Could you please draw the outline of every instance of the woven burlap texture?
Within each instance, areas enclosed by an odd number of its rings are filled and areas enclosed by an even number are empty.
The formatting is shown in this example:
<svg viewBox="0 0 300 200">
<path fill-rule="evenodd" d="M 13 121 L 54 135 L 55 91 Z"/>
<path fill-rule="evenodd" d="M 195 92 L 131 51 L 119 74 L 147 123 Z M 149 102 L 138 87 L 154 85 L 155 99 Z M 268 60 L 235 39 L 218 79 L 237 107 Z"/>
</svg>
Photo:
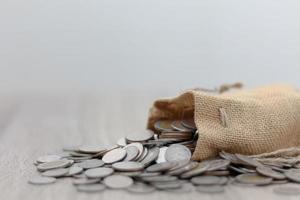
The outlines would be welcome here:
<svg viewBox="0 0 300 200">
<path fill-rule="evenodd" d="M 227 92 L 220 94 L 214 94 L 197 90 L 188 90 L 176 97 L 172 98 L 160 99 L 154 102 L 149 114 L 148 123 L 148 128 L 153 130 L 155 121 L 162 119 L 180 119 L 194 116 L 195 123 L 199 132 L 199 136 L 196 148 L 193 154 L 193 159 L 198 161 L 216 156 L 221 151 L 251 155 L 266 153 L 286 148 L 300 146 L 300 92 L 296 89 L 292 87 L 284 85 L 272 85 L 250 90 L 241 90 L 234 92 Z"/>
</svg>

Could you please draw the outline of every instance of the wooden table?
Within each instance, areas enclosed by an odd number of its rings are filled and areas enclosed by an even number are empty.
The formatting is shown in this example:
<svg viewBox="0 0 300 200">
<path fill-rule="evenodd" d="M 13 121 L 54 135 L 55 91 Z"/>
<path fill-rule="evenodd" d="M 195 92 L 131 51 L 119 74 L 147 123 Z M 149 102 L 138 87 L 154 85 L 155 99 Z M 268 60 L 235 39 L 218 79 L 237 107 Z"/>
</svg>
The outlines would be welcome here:
<svg viewBox="0 0 300 200">
<path fill-rule="evenodd" d="M 182 200 L 201 199 L 247 199 L 251 200 L 268 199 L 299 199 L 300 196 L 283 196 L 274 194 L 272 191 L 273 186 L 250 188 L 252 187 L 230 186 L 226 187 L 226 193 L 219 195 L 215 195 L 201 194 L 196 192 L 179 194 L 170 192 L 157 192 L 146 195 L 136 195 L 130 194 L 124 191 L 107 191 L 95 194 L 78 193 L 69 179 L 61 179 L 55 184 L 44 186 L 34 186 L 27 183 L 28 178 L 38 173 L 37 172 L 32 162 L 39 156 L 60 150 L 63 146 L 87 143 L 104 143 L 115 144 L 116 140 L 131 131 L 144 128 L 148 112 L 148 109 L 154 99 L 162 95 L 162 93 L 152 94 L 128 95 L 121 95 L 117 94 L 103 95 L 95 94 L 86 92 L 78 94 L 26 94 L 22 95 L 6 94 L 1 94 L 0 105 L 0 200 L 24 200 L 40 199 L 47 200 L 53 199 L 57 200 L 78 199 L 94 200 L 92 199 L 112 200 L 117 199 L 122 200 L 145 199 L 143 200 L 164 199 L 178 199 Z"/>
</svg>

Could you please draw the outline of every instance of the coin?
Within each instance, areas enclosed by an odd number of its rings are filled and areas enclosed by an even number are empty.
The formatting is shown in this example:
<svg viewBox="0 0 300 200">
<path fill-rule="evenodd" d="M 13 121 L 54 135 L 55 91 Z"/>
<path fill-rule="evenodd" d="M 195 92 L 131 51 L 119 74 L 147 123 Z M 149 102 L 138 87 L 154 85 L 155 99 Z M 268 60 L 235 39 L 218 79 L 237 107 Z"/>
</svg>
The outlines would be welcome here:
<svg viewBox="0 0 300 200">
<path fill-rule="evenodd" d="M 242 174 L 235 177 L 235 178 L 238 182 L 246 184 L 262 185 L 266 185 L 271 183 L 272 182 L 272 178 L 266 177 L 261 176 L 256 174 Z"/>
<path fill-rule="evenodd" d="M 83 145 L 81 146 L 77 149 L 81 152 L 86 153 L 98 153 L 102 151 L 104 151 L 107 149 L 101 145 Z"/>
<path fill-rule="evenodd" d="M 65 168 L 57 168 L 59 169 L 54 169 L 48 170 L 42 173 L 43 176 L 52 177 L 57 177 L 55 178 L 65 176 L 67 173 L 68 175 L 69 169 Z"/>
<path fill-rule="evenodd" d="M 68 174 L 66 175 L 71 176 L 81 173 L 83 170 L 83 168 L 81 167 L 79 167 L 75 165 L 74 165 L 70 167 L 69 170 Z"/>
<path fill-rule="evenodd" d="M 202 163 L 199 163 L 197 167 L 193 169 L 182 174 L 181 175 L 180 177 L 183 178 L 190 178 L 196 176 L 197 176 L 204 173 L 209 167 L 210 166 L 209 163 L 205 162 L 200 162 Z"/>
<path fill-rule="evenodd" d="M 102 160 L 96 159 L 89 159 L 91 160 L 86 160 L 80 163 L 78 163 L 78 166 L 83 168 L 86 169 L 101 167 L 105 164 L 104 163 Z"/>
<path fill-rule="evenodd" d="M 37 168 L 38 170 L 43 171 L 57 168 L 61 168 L 66 167 L 71 165 L 71 161 L 69 160 L 64 159 L 60 160 L 48 162 L 43 163 L 38 165 Z"/>
<path fill-rule="evenodd" d="M 192 129 L 186 128 L 186 127 L 182 125 L 182 121 L 178 120 L 172 122 L 171 127 L 175 130 L 185 132 L 190 132 L 191 130 Z"/>
<path fill-rule="evenodd" d="M 157 147 L 153 147 L 155 148 L 151 148 L 150 151 L 149 149 L 147 155 L 140 161 L 144 166 L 148 166 L 149 165 L 157 159 L 159 154 L 159 148 Z"/>
<path fill-rule="evenodd" d="M 148 172 L 163 172 L 168 170 L 176 166 L 178 164 L 175 162 L 161 162 L 163 163 L 158 163 L 150 166 L 145 170 Z"/>
<path fill-rule="evenodd" d="M 148 148 L 146 147 L 144 147 L 143 152 L 136 160 L 136 161 L 140 162 L 142 160 L 147 156 L 148 152 Z"/>
<path fill-rule="evenodd" d="M 275 187 L 273 190 L 275 193 L 285 195 L 300 195 L 300 187 L 292 186 L 282 186 L 278 187 Z"/>
<path fill-rule="evenodd" d="M 182 185 L 182 183 L 177 181 L 170 181 L 166 182 L 157 182 L 151 183 L 155 186 L 154 187 L 160 190 L 164 190 L 177 189 L 181 187 Z"/>
<path fill-rule="evenodd" d="M 143 145 L 141 143 L 135 142 L 136 143 L 132 143 L 126 146 L 126 147 L 133 146 L 137 147 L 139 151 L 139 153 L 137 157 L 135 158 L 138 159 L 139 159 L 143 153 L 144 149 Z"/>
<path fill-rule="evenodd" d="M 206 162 L 208 162 L 210 167 L 209 167 L 207 171 L 212 171 L 219 170 L 225 168 L 225 169 L 229 166 L 230 162 L 231 161 L 219 159 L 214 159 L 216 160 L 210 160 Z"/>
<path fill-rule="evenodd" d="M 212 194 L 223 193 L 225 191 L 224 188 L 224 187 L 218 185 L 215 185 L 211 186 L 198 186 L 196 187 L 196 191 L 204 193 L 208 193 Z"/>
<path fill-rule="evenodd" d="M 141 130 L 143 131 L 138 131 L 130 134 L 126 136 L 127 141 L 134 142 L 139 142 L 146 141 L 152 138 L 153 138 L 154 134 L 154 132 L 150 130 Z"/>
<path fill-rule="evenodd" d="M 72 146 L 67 146 L 63 147 L 63 150 L 66 151 L 78 151 L 80 146 L 82 145 L 70 145 Z"/>
<path fill-rule="evenodd" d="M 81 185 L 92 184 L 99 183 L 101 179 L 96 178 L 92 179 L 82 178 L 76 178 L 78 179 L 74 179 L 73 182 L 74 185 Z"/>
<path fill-rule="evenodd" d="M 86 185 L 79 185 L 76 187 L 78 191 L 83 192 L 98 192 L 102 191 L 106 189 L 106 186 L 102 184 L 90 184 Z"/>
<path fill-rule="evenodd" d="M 242 164 L 255 167 L 257 167 L 263 165 L 254 159 L 248 156 L 240 154 L 235 154 L 235 155 L 239 161 L 240 160 L 242 163 Z"/>
<path fill-rule="evenodd" d="M 117 142 L 117 145 L 121 147 L 123 147 L 127 145 L 126 138 L 122 137 L 124 138 L 120 138 Z"/>
<path fill-rule="evenodd" d="M 106 153 L 102 158 L 102 161 L 107 164 L 111 164 L 122 160 L 125 158 L 126 154 L 126 150 L 120 148 L 116 148 L 118 149 L 115 149 Z"/>
<path fill-rule="evenodd" d="M 191 180 L 191 182 L 195 185 L 215 185 L 219 184 L 220 180 L 221 180 L 220 177 L 214 176 L 195 176 L 197 177 L 193 177 Z"/>
<path fill-rule="evenodd" d="M 132 161 L 137 157 L 139 153 L 139 149 L 135 146 L 127 146 L 129 147 L 124 147 L 124 150 L 126 150 L 126 156 L 124 160 L 127 161 Z"/>
<path fill-rule="evenodd" d="M 85 171 L 85 175 L 89 178 L 102 178 L 110 175 L 115 171 L 111 168 L 103 167 L 99 167 L 101 168 L 97 168 L 89 169 Z"/>
<path fill-rule="evenodd" d="M 291 170 L 284 172 L 284 175 L 290 180 L 294 182 L 300 183 L 300 173 L 298 172 L 292 171 L 294 170 Z"/>
<path fill-rule="evenodd" d="M 57 161 L 61 159 L 61 156 L 55 155 L 44 155 L 46 156 L 42 156 L 37 159 L 37 162 L 40 163 L 46 163 L 48 162 Z"/>
<path fill-rule="evenodd" d="M 191 158 L 191 151 L 186 147 L 182 145 L 178 144 L 171 144 L 166 151 L 165 155 L 165 159 L 169 162 L 172 162 L 186 160 L 190 160 Z"/>
<path fill-rule="evenodd" d="M 154 126 L 156 130 L 161 132 L 164 131 L 172 131 L 173 129 L 171 125 L 173 121 L 169 120 L 160 120 L 156 122 L 155 121 Z"/>
<path fill-rule="evenodd" d="M 187 128 L 193 130 L 191 131 L 195 131 L 197 128 L 193 118 L 189 118 L 191 119 L 186 119 L 182 120 L 182 125 Z"/>
<path fill-rule="evenodd" d="M 192 162 L 194 161 L 190 162 L 186 165 L 182 167 L 175 170 L 173 170 L 169 172 L 167 173 L 171 175 L 175 175 L 177 176 L 189 171 L 195 169 L 198 165 L 200 163 L 196 162 Z"/>
<path fill-rule="evenodd" d="M 279 172 L 277 172 L 268 167 L 262 166 L 260 166 L 256 168 L 256 170 L 259 174 L 269 177 L 276 179 L 284 179 L 286 178 L 285 175 Z"/>
<path fill-rule="evenodd" d="M 133 184 L 133 179 L 129 177 L 121 175 L 112 175 L 107 177 L 106 177 L 103 182 L 107 187 L 114 189 L 128 188 L 129 187 Z"/>
<path fill-rule="evenodd" d="M 119 162 L 115 163 L 112 165 L 113 169 L 120 171 L 130 172 L 133 171 L 139 171 L 143 169 L 144 167 L 144 165 L 138 162 L 130 161 L 122 161 L 124 162 Z"/>
<path fill-rule="evenodd" d="M 50 184 L 56 182 L 56 178 L 50 177 L 39 176 L 35 176 L 35 177 L 30 178 L 28 182 L 31 184 L 37 185 L 41 185 Z"/>
<path fill-rule="evenodd" d="M 134 184 L 127 188 L 125 189 L 128 191 L 132 193 L 140 193 L 138 194 L 150 193 L 156 190 L 155 189 L 153 186 L 143 183 L 134 183 Z"/>
<path fill-rule="evenodd" d="M 156 160 L 156 163 L 162 163 L 166 162 L 165 156 L 166 152 L 166 150 L 169 148 L 167 147 L 163 147 L 159 148 L 159 154 Z"/>
<path fill-rule="evenodd" d="M 165 182 L 176 181 L 178 178 L 175 176 L 165 175 L 162 175 L 158 176 L 154 176 L 142 177 L 142 180 L 148 182 Z"/>
</svg>

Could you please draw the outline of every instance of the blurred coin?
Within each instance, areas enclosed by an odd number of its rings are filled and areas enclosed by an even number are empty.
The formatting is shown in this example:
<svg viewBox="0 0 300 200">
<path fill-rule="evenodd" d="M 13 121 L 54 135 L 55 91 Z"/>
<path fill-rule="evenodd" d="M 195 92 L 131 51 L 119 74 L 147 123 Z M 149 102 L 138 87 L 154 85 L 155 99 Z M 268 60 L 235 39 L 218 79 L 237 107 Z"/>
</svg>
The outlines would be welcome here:
<svg viewBox="0 0 300 200">
<path fill-rule="evenodd" d="M 154 127 L 156 130 L 161 132 L 164 131 L 172 131 L 173 129 L 171 125 L 173 121 L 169 120 L 160 120 L 156 122 L 155 121 Z"/>
<path fill-rule="evenodd" d="M 101 179 L 96 178 L 92 179 L 82 178 L 76 178 L 78 179 L 74 179 L 73 182 L 74 185 L 81 185 L 92 184 L 99 183 Z"/>
<path fill-rule="evenodd" d="M 292 171 L 294 170 L 291 170 L 284 172 L 284 175 L 290 180 L 294 182 L 300 183 L 300 173 L 298 172 Z"/>
<path fill-rule="evenodd" d="M 275 193 L 285 195 L 300 195 L 300 187 L 296 186 L 282 186 L 278 187 L 275 187 L 273 190 Z"/>
<path fill-rule="evenodd" d="M 208 170 L 206 171 L 212 171 L 219 170 L 225 168 L 225 169 L 229 166 L 230 162 L 231 161 L 219 159 L 215 159 L 215 160 L 204 161 L 207 162 L 208 162 L 210 166 Z"/>
<path fill-rule="evenodd" d="M 211 186 L 198 186 L 196 187 L 196 191 L 203 193 L 208 193 L 212 194 L 223 193 L 225 191 L 224 187 L 217 185 L 213 185 Z"/>
<path fill-rule="evenodd" d="M 42 185 L 54 183 L 56 180 L 56 178 L 50 177 L 39 176 L 35 176 L 35 177 L 30 178 L 28 182 L 31 184 L 38 185 Z"/>
<path fill-rule="evenodd" d="M 113 174 L 115 175 L 120 175 L 132 177 L 138 177 L 143 173 L 140 171 L 134 171 L 126 172 L 122 171 L 118 171 Z"/>
<path fill-rule="evenodd" d="M 101 145 L 83 145 L 81 146 L 77 149 L 81 152 L 86 153 L 98 153 L 102 151 L 104 151 L 107 149 Z"/>
<path fill-rule="evenodd" d="M 165 159 L 169 162 L 172 162 L 186 160 L 190 160 L 191 158 L 191 151 L 186 147 L 182 145 L 178 144 L 171 144 L 166 151 L 165 155 Z"/>
<path fill-rule="evenodd" d="M 186 128 L 186 127 L 182 125 L 182 121 L 178 120 L 172 122 L 171 127 L 175 130 L 185 132 L 190 132 L 191 130 L 192 129 Z"/>
<path fill-rule="evenodd" d="M 67 173 L 68 175 L 69 169 L 65 168 L 57 168 L 59 169 L 54 169 L 48 170 L 42 173 L 43 176 L 52 177 L 61 177 L 66 175 Z"/>
<path fill-rule="evenodd" d="M 192 161 L 190 162 L 186 165 L 182 167 L 175 170 L 170 171 L 167 173 L 171 175 L 175 175 L 177 176 L 189 171 L 195 169 L 198 165 L 200 163 Z"/>
<path fill-rule="evenodd" d="M 120 138 L 117 142 L 117 145 L 121 147 L 123 147 L 127 145 L 126 138 L 122 137 L 124 138 Z"/>
<path fill-rule="evenodd" d="M 92 155 L 86 153 L 82 153 L 70 151 L 70 153 L 69 151 L 70 156 L 79 157 L 88 157 Z"/>
<path fill-rule="evenodd" d="M 165 190 L 167 189 L 164 190 L 167 191 L 174 193 L 188 193 L 194 191 L 195 187 L 190 183 L 181 183 L 181 187 L 179 188 L 175 188 Z"/>
<path fill-rule="evenodd" d="M 183 178 L 190 178 L 194 176 L 197 176 L 204 173 L 209 167 L 209 163 L 205 162 L 200 162 L 202 163 L 199 163 L 197 167 L 193 169 L 182 174 L 181 175 L 180 177 Z"/>
<path fill-rule="evenodd" d="M 122 171 L 130 172 L 131 171 L 139 171 L 143 169 L 144 167 L 144 165 L 138 162 L 128 161 L 124 161 L 122 162 L 118 162 L 113 164 L 112 166 L 115 170 Z"/>
<path fill-rule="evenodd" d="M 204 175 L 219 176 L 226 176 L 230 175 L 230 172 L 227 170 L 217 170 L 215 171 L 208 171 L 204 173 Z"/>
<path fill-rule="evenodd" d="M 82 145 L 73 145 L 71 146 L 67 146 L 63 147 L 63 150 L 66 151 L 78 151 L 80 146 Z"/>
<path fill-rule="evenodd" d="M 102 167 L 98 168 L 89 169 L 85 171 L 85 175 L 89 178 L 102 178 L 110 175 L 115 171 L 111 168 Z"/>
<path fill-rule="evenodd" d="M 260 166 L 256 168 L 256 170 L 259 174 L 269 177 L 276 179 L 284 179 L 286 178 L 285 175 L 279 172 L 277 172 L 268 167 L 262 166 Z"/>
<path fill-rule="evenodd" d="M 285 184 L 289 182 L 287 179 L 281 179 L 279 180 L 274 180 L 273 179 L 272 184 Z"/>
<path fill-rule="evenodd" d="M 262 185 L 266 185 L 271 183 L 272 182 L 272 178 L 262 176 L 254 174 L 242 174 L 235 177 L 235 178 L 238 182 L 246 184 Z"/>
<path fill-rule="evenodd" d="M 68 176 L 72 176 L 80 173 L 84 170 L 82 169 L 84 168 L 74 165 L 70 167 L 68 173 L 67 174 Z"/>
<path fill-rule="evenodd" d="M 177 189 L 181 187 L 182 185 L 182 183 L 178 181 L 173 181 L 169 182 L 155 182 L 151 184 L 155 186 L 154 187 L 160 190 L 164 190 Z"/>
<path fill-rule="evenodd" d="M 46 163 L 48 162 L 57 161 L 61 159 L 61 156 L 55 155 L 44 155 L 46 156 L 42 156 L 37 159 L 37 162 L 40 163 Z"/>
<path fill-rule="evenodd" d="M 86 169 L 101 167 L 105 164 L 104 163 L 102 160 L 96 159 L 89 159 L 91 160 L 86 160 L 80 163 L 78 163 L 78 166 L 83 168 Z"/>
<path fill-rule="evenodd" d="M 48 162 L 43 163 L 38 165 L 37 168 L 38 170 L 43 171 L 57 168 L 61 168 L 66 167 L 71 165 L 71 161 L 69 160 L 64 159 L 60 160 Z"/>
<path fill-rule="evenodd" d="M 178 164 L 175 162 L 161 162 L 163 163 L 158 163 L 150 166 L 145 170 L 148 172 L 163 172 L 168 170 L 176 166 Z"/>
<path fill-rule="evenodd" d="M 132 193 L 137 193 L 141 194 L 154 192 L 155 190 L 156 189 L 152 186 L 144 183 L 136 182 L 138 183 L 135 183 L 131 186 L 126 189 L 128 191 Z"/>
<path fill-rule="evenodd" d="M 148 166 L 149 165 L 157 159 L 159 154 L 159 149 L 158 147 L 154 147 L 154 148 L 149 149 L 147 155 L 140 161 L 144 166 Z"/>
<path fill-rule="evenodd" d="M 138 157 L 137 155 L 136 159 L 139 159 L 142 155 L 144 151 L 144 147 L 143 144 L 137 142 L 133 142 L 135 143 L 132 143 L 126 146 L 126 148 L 130 146 L 134 146 L 138 148 L 139 152 Z"/>
<path fill-rule="evenodd" d="M 300 169 L 300 162 L 299 162 L 292 167 L 299 169 Z"/>
<path fill-rule="evenodd" d="M 154 176 L 158 176 L 162 174 L 159 172 L 144 172 L 140 174 L 139 177 L 147 177 L 152 176 L 150 177 Z"/>
<path fill-rule="evenodd" d="M 181 122 L 183 126 L 187 128 L 192 130 L 193 131 L 197 130 L 197 128 L 193 118 L 189 118 L 191 119 L 185 119 L 181 121 L 183 122 Z"/>
<path fill-rule="evenodd" d="M 226 177 L 220 177 L 220 180 L 218 184 L 220 185 L 224 185 L 228 183 L 228 178 Z"/>
<path fill-rule="evenodd" d="M 240 162 L 237 157 L 233 154 L 223 151 L 222 150 L 219 154 L 220 157 L 226 160 L 230 161 L 230 163 L 239 164 Z"/>
<path fill-rule="evenodd" d="M 105 185 L 110 188 L 115 189 L 127 188 L 131 186 L 133 183 L 133 182 L 132 178 L 126 176 L 118 175 L 113 175 L 106 177 L 103 181 Z"/>
<path fill-rule="evenodd" d="M 138 155 L 139 153 L 139 149 L 135 146 L 127 146 L 123 148 L 125 149 L 123 150 L 126 150 L 126 156 L 124 160 L 127 161 L 131 161 L 135 159 Z"/>
<path fill-rule="evenodd" d="M 119 148 L 112 150 L 108 152 L 102 157 L 102 161 L 107 164 L 111 164 L 122 160 L 125 158 L 126 154 L 126 150 Z"/>
<path fill-rule="evenodd" d="M 142 177 L 142 180 L 148 182 L 165 182 L 176 181 L 178 178 L 175 176 L 165 175 L 162 175 L 158 176 L 154 176 Z"/>
<path fill-rule="evenodd" d="M 191 180 L 191 182 L 195 185 L 215 185 L 219 184 L 220 180 L 221 180 L 220 177 L 214 176 L 195 176 L 197 177 L 193 177 Z"/>
<path fill-rule="evenodd" d="M 248 156 L 240 154 L 235 154 L 235 155 L 239 161 L 240 160 L 242 163 L 242 164 L 255 167 L 257 167 L 263 165 L 254 159 Z"/>
<path fill-rule="evenodd" d="M 169 148 L 167 147 L 163 147 L 159 148 L 159 154 L 156 160 L 156 163 L 162 163 L 166 162 L 165 156 L 166 152 L 166 150 Z"/>
<path fill-rule="evenodd" d="M 145 158 L 148 154 L 148 148 L 146 147 L 144 147 L 143 152 L 140 156 L 135 159 L 138 163 L 139 162 Z"/>
<path fill-rule="evenodd" d="M 141 130 L 143 131 L 138 131 L 130 134 L 126 136 L 126 139 L 131 142 L 140 142 L 149 140 L 149 139 L 153 138 L 154 134 L 154 132 L 150 130 Z"/>
<path fill-rule="evenodd" d="M 89 192 L 87 193 L 93 192 L 97 192 L 104 191 L 106 188 L 106 186 L 102 184 L 88 184 L 86 185 L 79 185 L 76 187 L 78 191 L 83 192 Z"/>
</svg>

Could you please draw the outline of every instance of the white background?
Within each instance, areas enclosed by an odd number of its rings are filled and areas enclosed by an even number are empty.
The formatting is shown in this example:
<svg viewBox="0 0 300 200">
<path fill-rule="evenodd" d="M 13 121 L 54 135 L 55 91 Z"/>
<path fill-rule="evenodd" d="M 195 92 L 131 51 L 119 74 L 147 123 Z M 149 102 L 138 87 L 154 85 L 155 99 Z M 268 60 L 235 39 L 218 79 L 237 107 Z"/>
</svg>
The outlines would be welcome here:
<svg viewBox="0 0 300 200">
<path fill-rule="evenodd" d="M 249 87 L 277 82 L 289 83 L 299 87 L 300 57 L 300 0 L 254 0 L 248 1 L 236 0 L 150 0 L 146 1 L 140 0 L 0 0 L 0 91 L 16 92 L 25 91 L 91 90 L 102 92 L 108 92 L 131 91 L 135 92 L 164 91 L 176 91 L 196 86 L 211 87 L 228 82 L 242 81 Z"/>
</svg>

